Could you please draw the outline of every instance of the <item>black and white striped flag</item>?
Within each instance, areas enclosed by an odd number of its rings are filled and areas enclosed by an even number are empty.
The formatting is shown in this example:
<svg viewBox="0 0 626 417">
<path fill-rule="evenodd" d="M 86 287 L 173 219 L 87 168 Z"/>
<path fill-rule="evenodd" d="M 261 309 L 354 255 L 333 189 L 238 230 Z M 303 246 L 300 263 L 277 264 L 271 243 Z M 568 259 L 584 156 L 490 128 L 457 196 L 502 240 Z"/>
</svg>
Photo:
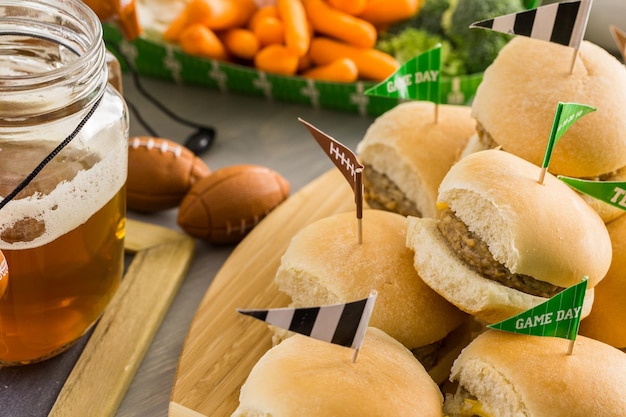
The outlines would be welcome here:
<svg viewBox="0 0 626 417">
<path fill-rule="evenodd" d="M 313 307 L 294 308 L 258 309 L 247 310 L 237 309 L 239 313 L 250 316 L 275 326 L 327 342 L 358 350 L 362 344 L 377 295 L 376 291 L 372 291 L 368 297 L 360 300 L 343 304 L 338 304 Z"/>
<path fill-rule="evenodd" d="M 592 0 L 580 0 L 576 1 L 553 3 L 530 10 L 500 16 L 490 19 L 472 23 L 469 28 L 481 28 L 516 35 L 520 35 L 543 40 L 579 49 L 585 32 L 592 3 Z"/>
</svg>

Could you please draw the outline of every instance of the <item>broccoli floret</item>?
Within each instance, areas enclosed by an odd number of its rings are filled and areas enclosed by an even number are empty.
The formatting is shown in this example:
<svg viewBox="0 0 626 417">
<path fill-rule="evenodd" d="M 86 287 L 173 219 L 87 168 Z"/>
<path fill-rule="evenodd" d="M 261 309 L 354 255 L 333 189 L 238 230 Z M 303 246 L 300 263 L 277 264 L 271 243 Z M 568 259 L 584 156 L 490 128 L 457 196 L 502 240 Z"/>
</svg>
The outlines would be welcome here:
<svg viewBox="0 0 626 417">
<path fill-rule="evenodd" d="M 443 25 L 446 34 L 452 42 L 455 48 L 460 53 L 469 73 L 482 72 L 495 59 L 500 49 L 511 39 L 510 35 L 483 29 L 469 29 L 470 24 L 474 22 L 525 10 L 523 0 L 457 0 L 456 7 L 448 9 L 448 16 L 444 16 Z"/>
<path fill-rule="evenodd" d="M 446 11 L 454 1 L 452 0 L 426 0 L 423 6 L 417 14 L 416 14 L 413 26 L 417 28 L 426 30 L 430 33 L 437 34 L 441 36 L 445 35 L 442 26 L 442 17 Z"/>
<path fill-rule="evenodd" d="M 441 23 L 442 16 L 446 10 L 450 7 L 450 4 L 456 2 L 456 0 L 423 0 L 424 4 L 415 15 L 408 19 L 397 22 L 385 29 L 385 33 L 394 34 L 400 33 L 408 28 L 413 28 L 422 29 L 433 35 L 445 36 Z"/>
<path fill-rule="evenodd" d="M 491 64 L 503 46 L 510 40 L 512 36 L 484 29 L 470 29 L 469 25 L 474 22 L 524 10 L 530 4 L 541 0 L 426 0 L 419 12 L 410 19 L 393 25 L 380 35 L 377 48 L 391 54 L 402 63 L 424 51 L 432 48 L 438 43 L 442 43 L 442 74 L 452 76 L 482 72 Z"/>
<path fill-rule="evenodd" d="M 376 48 L 393 56 L 402 64 L 420 54 L 430 49 L 434 48 L 437 44 L 441 44 L 442 74 L 449 76 L 459 75 L 465 73 L 463 62 L 458 55 L 453 49 L 449 41 L 440 36 L 430 33 L 425 30 L 412 27 L 407 27 L 396 35 L 389 33 L 382 33 Z"/>
</svg>

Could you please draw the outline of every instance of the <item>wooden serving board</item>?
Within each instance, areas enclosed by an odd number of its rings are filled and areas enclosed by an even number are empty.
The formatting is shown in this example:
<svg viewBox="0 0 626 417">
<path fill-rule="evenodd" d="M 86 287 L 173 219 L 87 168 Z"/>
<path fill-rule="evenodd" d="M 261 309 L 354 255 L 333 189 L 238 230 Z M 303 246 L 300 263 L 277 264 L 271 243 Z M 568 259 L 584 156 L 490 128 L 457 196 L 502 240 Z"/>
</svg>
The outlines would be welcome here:
<svg viewBox="0 0 626 417">
<path fill-rule="evenodd" d="M 266 324 L 237 313 L 236 308 L 263 308 L 286 307 L 290 302 L 289 297 L 279 292 L 273 280 L 282 255 L 285 251 L 291 239 L 300 229 L 316 220 L 338 213 L 355 209 L 354 197 L 348 184 L 338 169 L 333 169 L 306 186 L 270 213 L 235 249 L 216 276 L 200 304 L 188 332 L 180 358 L 170 401 L 169 417 L 228 417 L 237 408 L 240 388 L 255 363 L 271 346 L 271 335 Z"/>
<path fill-rule="evenodd" d="M 133 258 L 114 297 L 95 327 L 84 349 L 60 392 L 48 417 L 70 417 L 81 416 L 108 417 L 114 415 L 184 278 L 193 258 L 195 250 L 195 241 L 187 235 L 164 227 L 128 220 L 126 227 L 125 249 Z"/>
</svg>

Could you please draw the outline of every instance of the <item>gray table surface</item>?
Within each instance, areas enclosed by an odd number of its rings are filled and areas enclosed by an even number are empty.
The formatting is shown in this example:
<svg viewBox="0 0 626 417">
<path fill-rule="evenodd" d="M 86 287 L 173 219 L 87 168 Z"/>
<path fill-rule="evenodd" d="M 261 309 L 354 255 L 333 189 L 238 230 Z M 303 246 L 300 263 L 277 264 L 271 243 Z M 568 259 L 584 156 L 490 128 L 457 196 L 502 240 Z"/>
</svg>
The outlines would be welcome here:
<svg viewBox="0 0 626 417">
<path fill-rule="evenodd" d="M 290 182 L 293 194 L 312 180 L 333 167 L 331 163 L 303 125 L 297 119 L 302 118 L 354 150 L 373 119 L 371 116 L 312 108 L 297 104 L 268 101 L 262 98 L 175 84 L 155 79 L 142 79 L 142 85 L 166 106 L 187 119 L 214 126 L 217 130 L 216 142 L 202 157 L 212 171 L 227 166 L 245 163 L 262 165 L 277 171 Z M 117 412 L 118 417 L 142 416 L 159 417 L 168 415 L 168 407 L 177 364 L 189 326 L 199 304 L 217 272 L 235 246 L 216 246 L 197 240 L 195 257 L 186 277 Z M 143 117 L 160 136 L 183 143 L 193 129 L 179 124 L 166 117 L 137 91 L 130 77 L 124 75 L 124 97 L 137 107 Z M 176 222 L 177 209 L 148 215 L 128 212 L 129 218 L 180 230 Z M 148 134 L 131 112 L 131 136 Z"/>
</svg>

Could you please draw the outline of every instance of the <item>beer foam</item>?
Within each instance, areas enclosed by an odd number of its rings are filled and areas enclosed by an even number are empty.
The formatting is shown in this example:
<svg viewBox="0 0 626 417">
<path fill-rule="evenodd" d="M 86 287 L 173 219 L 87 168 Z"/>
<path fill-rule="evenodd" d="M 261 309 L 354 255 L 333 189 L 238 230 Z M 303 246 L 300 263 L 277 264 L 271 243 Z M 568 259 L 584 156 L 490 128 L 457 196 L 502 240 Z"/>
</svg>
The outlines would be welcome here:
<svg viewBox="0 0 626 417">
<path fill-rule="evenodd" d="M 84 223 L 96 212 L 112 199 L 125 183 L 127 175 L 127 164 L 128 146 L 125 140 L 118 140 L 110 150 L 97 162 L 91 168 L 78 171 L 75 177 L 70 181 L 65 181 L 61 183 L 47 195 L 37 193 L 28 197 L 10 201 L 0 212 L 0 249 L 18 250 L 37 247 L 52 241 L 74 229 Z M 45 224 L 45 230 L 35 238 L 27 242 L 17 241 L 7 242 L 3 240 L 3 234 L 19 223 L 25 223 L 41 228 Z"/>
</svg>

